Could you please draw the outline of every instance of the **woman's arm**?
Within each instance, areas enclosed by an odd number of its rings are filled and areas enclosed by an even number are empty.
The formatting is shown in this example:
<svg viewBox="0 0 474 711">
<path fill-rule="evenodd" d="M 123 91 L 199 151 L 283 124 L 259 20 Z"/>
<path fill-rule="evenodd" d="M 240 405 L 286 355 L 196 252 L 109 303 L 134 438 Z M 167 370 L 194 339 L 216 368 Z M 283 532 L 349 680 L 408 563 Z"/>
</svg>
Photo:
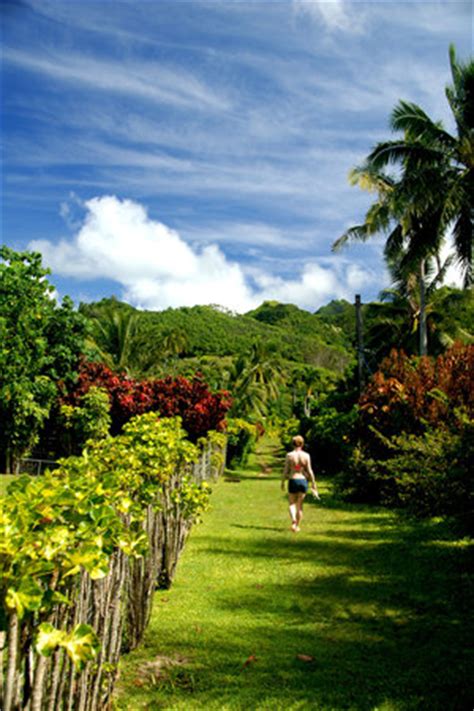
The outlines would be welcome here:
<svg viewBox="0 0 474 711">
<path fill-rule="evenodd" d="M 314 496 L 319 499 L 319 494 L 317 488 L 314 472 L 313 472 L 311 463 L 311 459 L 309 454 L 307 454 L 307 470 L 310 477 L 311 483 L 311 489 Z"/>
<path fill-rule="evenodd" d="M 285 485 L 285 481 L 289 478 L 290 464 L 290 459 L 288 454 L 287 453 L 284 466 L 281 479 L 281 489 L 283 490 Z"/>
</svg>

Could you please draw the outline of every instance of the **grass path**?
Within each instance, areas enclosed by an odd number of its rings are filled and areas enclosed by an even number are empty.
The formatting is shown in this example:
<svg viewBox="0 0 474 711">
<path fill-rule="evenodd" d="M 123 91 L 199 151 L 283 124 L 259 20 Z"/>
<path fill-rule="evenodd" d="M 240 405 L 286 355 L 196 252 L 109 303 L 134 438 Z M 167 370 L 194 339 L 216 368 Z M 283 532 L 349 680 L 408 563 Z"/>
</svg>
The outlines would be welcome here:
<svg viewBox="0 0 474 711">
<path fill-rule="evenodd" d="M 347 709 L 376 711 L 473 709 L 474 689 L 468 677 L 473 665 L 469 646 L 472 630 L 468 623 L 472 589 L 467 567 L 470 550 L 467 540 L 457 540 L 441 522 L 412 523 L 382 510 L 341 504 L 332 497 L 329 485 L 320 484 L 321 503 L 306 502 L 302 532 L 294 534 L 290 531 L 285 499 L 278 487 L 282 455 L 270 442 L 264 442 L 248 470 L 239 473 L 240 482 L 218 481 L 203 523 L 193 529 L 171 590 L 156 593 L 153 617 L 143 645 L 123 660 L 116 708 L 129 711 L 164 709 L 172 710 L 279 711 Z"/>
</svg>

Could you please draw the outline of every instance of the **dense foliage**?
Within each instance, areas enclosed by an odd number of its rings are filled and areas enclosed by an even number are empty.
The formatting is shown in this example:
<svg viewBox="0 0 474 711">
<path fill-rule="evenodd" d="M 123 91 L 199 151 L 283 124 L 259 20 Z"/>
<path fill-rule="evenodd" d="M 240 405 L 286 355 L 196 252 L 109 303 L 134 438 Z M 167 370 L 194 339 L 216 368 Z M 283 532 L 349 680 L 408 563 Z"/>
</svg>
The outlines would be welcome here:
<svg viewBox="0 0 474 711">
<path fill-rule="evenodd" d="M 160 376 L 174 371 L 185 374 L 190 368 L 198 371 L 209 356 L 222 359 L 218 365 L 214 360 L 213 367 L 222 370 L 221 381 L 217 385 L 223 387 L 228 376 L 226 358 L 237 358 L 250 352 L 255 343 L 261 341 L 274 350 L 280 360 L 305 363 L 342 372 L 351 358 L 344 335 L 341 329 L 293 305 L 267 302 L 254 311 L 242 316 L 214 306 L 185 307 L 157 312 L 138 311 L 116 300 L 106 299 L 96 304 L 82 304 L 79 310 L 91 320 L 98 359 L 116 367 L 118 364 L 136 376 Z"/>
<path fill-rule="evenodd" d="M 383 363 L 362 394 L 358 404 L 357 442 L 346 468 L 339 477 L 339 484 L 343 493 L 354 500 L 377 502 L 406 507 L 419 515 L 458 514 L 466 524 L 472 525 L 474 506 L 474 490 L 472 476 L 474 467 L 474 346 L 457 344 L 436 359 L 426 357 L 410 358 L 395 350 Z"/>
<path fill-rule="evenodd" d="M 49 272 L 41 266 L 41 255 L 29 252 L 19 253 L 5 247 L 0 247 L 0 418 L 2 425 L 0 432 L 0 470 L 6 471 L 15 470 L 18 462 L 37 442 L 40 428 L 48 416 L 57 395 L 57 382 L 63 382 L 67 386 L 73 382 L 80 355 L 83 351 L 86 328 L 85 319 L 75 311 L 71 300 L 66 297 L 60 306 L 55 300 L 53 288 L 46 278 Z"/>
<path fill-rule="evenodd" d="M 85 395 L 94 387 L 102 388 L 109 396 L 112 433 L 120 432 L 123 426 L 131 417 L 151 411 L 157 412 L 164 417 L 180 416 L 184 427 L 194 442 L 211 430 L 223 430 L 225 417 L 231 403 L 227 392 L 212 393 L 198 374 L 191 380 L 180 377 L 170 377 L 159 380 L 137 380 L 125 374 L 115 373 L 105 365 L 82 360 L 77 380 L 64 397 L 64 402 L 72 406 L 81 404 Z"/>
<path fill-rule="evenodd" d="M 73 694 L 78 680 L 74 668 L 79 671 L 92 659 L 97 663 L 89 672 L 98 675 L 96 685 L 93 678 L 84 677 L 87 709 L 95 709 L 93 687 L 109 689 L 115 677 L 117 656 L 120 652 L 122 629 L 137 597 L 141 601 L 144 592 L 154 590 L 162 561 L 156 550 L 145 578 L 138 573 L 145 570 L 149 547 L 166 538 L 166 556 L 177 546 L 177 553 L 182 545 L 180 530 L 160 533 L 171 514 L 175 527 L 181 519 L 193 521 L 207 503 L 208 489 L 202 477 L 195 481 L 187 475 L 189 463 L 197 459 L 200 449 L 187 440 L 179 418 L 161 419 L 150 413 L 129 421 L 120 436 L 89 444 L 86 454 L 64 460 L 56 471 L 34 479 L 22 476 L 10 486 L 9 496 L 0 500 L 1 630 L 7 629 L 9 653 L 4 701 L 6 710 L 16 709 L 16 690 L 22 678 L 24 704 L 31 702 L 33 708 L 43 708 L 41 699 L 50 697 L 50 704 L 63 693 Z M 46 670 L 60 670 L 62 663 L 55 652 L 63 650 L 73 664 L 69 687 L 60 682 L 60 674 L 52 673 L 48 684 L 44 684 Z M 137 569 L 125 562 L 138 556 L 143 560 Z M 165 518 L 151 521 L 150 517 L 155 510 L 164 512 Z M 48 668 L 44 662 L 54 654 L 52 665 Z M 103 581 L 102 587 L 93 588 L 93 581 Z M 85 605 L 84 596 L 87 589 L 91 599 Z M 118 586 L 117 600 L 112 594 L 113 586 Z M 62 666 L 62 676 L 68 675 L 67 666 Z"/>
<path fill-rule="evenodd" d="M 455 345 L 437 358 L 409 358 L 404 353 L 395 350 L 381 364 L 379 371 L 375 373 L 359 400 L 359 409 L 361 416 L 361 425 L 368 434 L 372 427 L 385 436 L 407 432 L 415 434 L 425 432 L 429 427 L 444 428 L 457 425 L 460 411 L 474 416 L 474 346 Z"/>
</svg>

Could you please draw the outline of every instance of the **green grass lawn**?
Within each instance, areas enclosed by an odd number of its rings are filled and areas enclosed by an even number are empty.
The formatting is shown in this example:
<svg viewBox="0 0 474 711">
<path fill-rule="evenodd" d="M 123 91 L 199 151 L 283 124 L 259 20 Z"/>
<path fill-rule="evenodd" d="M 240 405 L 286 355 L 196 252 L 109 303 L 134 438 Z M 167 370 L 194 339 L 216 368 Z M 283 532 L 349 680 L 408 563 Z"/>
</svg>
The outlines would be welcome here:
<svg viewBox="0 0 474 711">
<path fill-rule="evenodd" d="M 282 459 L 275 460 L 271 443 L 265 444 L 252 469 L 239 473 L 240 482 L 221 480 L 216 484 L 204 523 L 193 529 L 171 590 L 156 593 L 153 617 L 143 645 L 123 659 L 116 701 L 116 709 L 223 710 L 293 711 L 307 709 L 405 710 L 470 709 L 474 706 L 474 689 L 469 679 L 473 658 L 469 648 L 472 631 L 468 626 L 473 584 L 467 568 L 470 549 L 467 540 L 457 540 L 445 524 L 438 521 L 416 523 L 379 509 L 341 504 L 332 496 L 329 484 L 321 483 L 322 502 L 306 504 L 302 532 L 294 534 L 290 531 L 285 498 L 280 492 L 278 478 Z M 262 472 L 264 465 L 274 466 L 273 472 Z"/>
</svg>

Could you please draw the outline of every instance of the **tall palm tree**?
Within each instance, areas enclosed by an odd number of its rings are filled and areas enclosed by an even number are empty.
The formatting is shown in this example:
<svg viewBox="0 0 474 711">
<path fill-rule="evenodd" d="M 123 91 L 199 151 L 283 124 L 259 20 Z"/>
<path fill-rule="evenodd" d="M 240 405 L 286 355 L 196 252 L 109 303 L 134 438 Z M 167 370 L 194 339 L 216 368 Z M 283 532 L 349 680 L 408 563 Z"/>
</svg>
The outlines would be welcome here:
<svg viewBox="0 0 474 711">
<path fill-rule="evenodd" d="M 365 318 L 366 322 L 365 348 L 371 368 L 376 369 L 380 360 L 388 354 L 392 347 L 401 348 L 410 354 L 417 351 L 417 335 L 420 331 L 420 319 L 424 315 L 423 332 L 430 337 L 430 352 L 439 351 L 439 333 L 434 332 L 434 319 L 438 319 L 439 301 L 437 294 L 439 285 L 443 280 L 447 269 L 452 261 L 450 257 L 442 264 L 435 258 L 425 259 L 424 291 L 425 299 L 421 304 L 418 274 L 411 272 L 403 262 L 405 254 L 401 253 L 397 256 L 392 255 L 387 261 L 391 277 L 392 287 L 383 291 L 379 297 L 381 302 L 375 302 L 368 305 Z"/>
<path fill-rule="evenodd" d="M 419 320 L 419 354 L 425 354 L 427 349 L 426 312 L 426 264 L 431 256 L 439 261 L 439 251 L 449 229 L 453 230 L 457 258 L 463 269 L 466 287 L 472 285 L 473 204 L 474 186 L 474 108 L 474 63 L 462 64 L 457 61 L 453 46 L 450 55 L 453 84 L 445 90 L 456 121 L 457 136 L 453 137 L 438 123 L 433 122 L 421 108 L 414 104 L 402 101 L 394 109 L 391 119 L 392 129 L 405 132 L 402 139 L 378 144 L 369 155 L 364 165 L 353 170 L 350 176 L 352 183 L 377 193 L 377 199 L 367 212 L 364 223 L 348 230 L 332 245 L 335 251 L 349 240 L 356 239 L 364 241 L 374 235 L 382 233 L 388 235 L 385 250 L 386 257 L 404 252 L 400 265 L 404 270 L 418 275 L 420 311 Z M 395 178 L 384 170 L 391 164 L 397 165 L 398 173 Z"/>
<path fill-rule="evenodd" d="M 439 251 L 441 239 L 439 208 L 419 215 L 413 204 L 411 185 L 413 179 L 411 175 L 396 179 L 386 173 L 377 170 L 367 161 L 365 165 L 351 170 L 350 180 L 364 189 L 376 192 L 378 197 L 366 213 L 365 222 L 349 229 L 334 243 L 333 250 L 337 251 L 350 240 L 364 241 L 378 234 L 386 234 L 385 255 L 388 266 L 397 264 L 397 272 L 392 274 L 392 279 L 396 282 L 402 279 L 408 284 L 417 283 L 419 290 L 420 317 L 419 322 L 419 351 L 422 356 L 427 352 L 427 343 L 425 313 L 426 289 L 426 261 L 433 257 L 439 262 Z"/>
<path fill-rule="evenodd" d="M 473 256 L 474 192 L 474 59 L 464 63 L 457 60 L 454 47 L 449 50 L 452 84 L 446 87 L 446 96 L 454 118 L 457 133 L 453 135 L 445 130 L 441 122 L 435 122 L 416 104 L 401 100 L 392 113 L 391 126 L 394 131 L 403 131 L 404 139 L 379 143 L 367 158 L 367 163 L 375 170 L 383 170 L 390 164 L 400 165 L 411 192 L 411 211 L 420 217 L 437 211 L 439 235 L 434 232 L 422 236 L 424 240 L 436 244 L 452 228 L 456 257 L 464 272 L 464 283 L 466 287 L 471 286 L 474 278 L 472 260 Z"/>
</svg>

